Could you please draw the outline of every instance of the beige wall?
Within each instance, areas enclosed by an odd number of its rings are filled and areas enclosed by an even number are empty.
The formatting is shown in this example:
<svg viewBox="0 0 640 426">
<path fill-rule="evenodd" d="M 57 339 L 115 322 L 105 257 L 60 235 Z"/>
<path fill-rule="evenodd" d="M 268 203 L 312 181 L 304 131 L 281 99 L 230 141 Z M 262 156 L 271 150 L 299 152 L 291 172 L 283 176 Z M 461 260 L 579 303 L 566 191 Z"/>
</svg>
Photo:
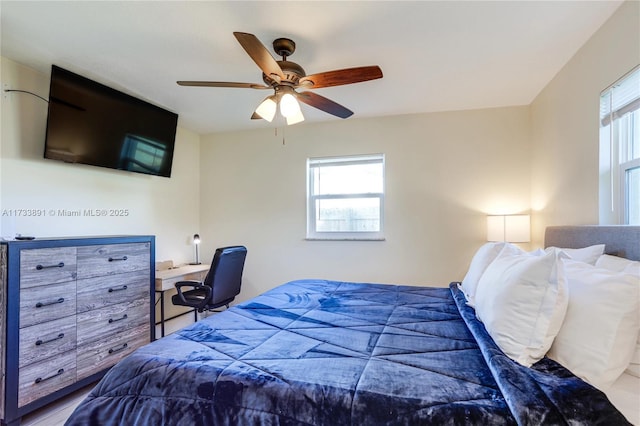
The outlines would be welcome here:
<svg viewBox="0 0 640 426">
<path fill-rule="evenodd" d="M 509 108 L 427 114 L 369 119 L 352 119 L 321 124 L 302 124 L 286 128 L 286 138 L 283 146 L 282 129 L 275 135 L 274 129 L 211 135 L 202 138 L 201 156 L 202 220 L 203 253 L 210 256 L 217 245 L 244 244 L 249 248 L 242 298 L 250 297 L 285 281 L 302 278 L 320 278 L 357 281 L 444 286 L 463 277 L 473 252 L 486 240 L 486 213 L 512 213 L 528 211 L 530 175 L 529 107 Z M 385 242 L 337 241 L 306 241 L 306 159 L 316 157 L 384 152 L 386 159 L 386 177 Z"/>
<path fill-rule="evenodd" d="M 177 261 L 192 261 L 193 247 L 188 240 L 198 228 L 200 210 L 199 199 L 199 135 L 178 127 L 172 177 L 168 179 L 81 165 L 74 165 L 43 159 L 47 104 L 34 96 L 18 93 L 3 93 L 1 111 L 0 180 L 0 236 L 12 237 L 17 233 L 39 237 L 130 234 L 156 234 L 156 259 L 173 259 Z M 49 77 L 2 57 L 1 62 L 2 82 L 10 88 L 28 90 L 47 98 L 49 89 Z M 58 214 L 58 210 L 80 210 L 84 213 L 84 209 L 129 209 L 128 217 L 65 217 Z M 37 217 L 11 216 L 11 212 L 18 209 L 41 209 L 47 214 Z"/>
<path fill-rule="evenodd" d="M 551 225 L 574 224 L 598 224 L 599 144 L 598 126 L 599 94 L 604 89 L 640 63 L 640 1 L 627 1 L 576 54 L 546 87 L 531 105 L 532 151 L 532 226 L 535 239 L 534 244 L 540 245 L 545 227 Z"/>
<path fill-rule="evenodd" d="M 272 129 L 200 136 L 179 127 L 173 177 L 166 179 L 42 160 L 46 104 L 26 94 L 2 94 L 2 144 L 0 148 L 0 210 L 25 208 L 50 209 L 128 208 L 132 214 L 126 218 L 59 217 L 33 218 L 1 217 L 0 236 L 17 232 L 39 236 L 132 233 L 157 235 L 157 259 L 191 260 L 193 254 L 189 239 L 194 232 L 202 234 L 202 258 L 207 262 L 216 246 L 244 243 L 249 249 L 242 300 L 288 280 L 309 277 L 358 281 L 438 285 L 462 278 L 473 253 L 486 239 L 486 214 L 526 212 L 533 208 L 533 246 L 540 246 L 545 225 L 598 223 L 598 92 L 640 62 L 639 32 L 640 2 L 626 2 L 561 71 L 530 106 L 339 121 L 317 124 L 302 124 L 286 128 L 286 141 Z M 305 164 L 307 157 L 375 153 L 386 154 L 386 242 L 305 241 Z M 49 77 L 2 58 L 2 83 L 47 95 Z"/>
</svg>

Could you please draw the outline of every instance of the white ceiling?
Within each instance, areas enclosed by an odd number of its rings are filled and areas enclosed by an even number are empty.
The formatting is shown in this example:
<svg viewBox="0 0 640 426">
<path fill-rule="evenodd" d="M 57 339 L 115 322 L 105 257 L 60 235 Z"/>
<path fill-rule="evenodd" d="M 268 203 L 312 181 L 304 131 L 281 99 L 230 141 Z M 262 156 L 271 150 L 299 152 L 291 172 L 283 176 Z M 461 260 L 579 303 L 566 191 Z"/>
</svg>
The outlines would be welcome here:
<svg viewBox="0 0 640 426">
<path fill-rule="evenodd" d="M 527 105 L 620 5 L 622 1 L 329 1 L 261 1 L 257 2 L 235 1 L 138 1 L 0 1 L 1 55 L 49 75 L 52 63 L 145 99 L 180 114 L 179 125 L 200 134 L 275 126 L 262 120 L 249 120 L 253 110 L 266 95 L 262 90 L 227 88 L 178 87 L 176 80 L 206 80 L 262 83 L 261 72 L 232 35 L 235 30 L 255 34 L 271 52 L 273 39 L 285 36 L 294 40 L 298 49 L 289 59 L 303 66 L 307 74 L 366 65 L 380 65 L 384 75 L 383 79 L 316 91 L 356 112 L 352 118 L 519 105 Z M 341 120 L 303 104 L 302 108 L 308 122 Z"/>
</svg>

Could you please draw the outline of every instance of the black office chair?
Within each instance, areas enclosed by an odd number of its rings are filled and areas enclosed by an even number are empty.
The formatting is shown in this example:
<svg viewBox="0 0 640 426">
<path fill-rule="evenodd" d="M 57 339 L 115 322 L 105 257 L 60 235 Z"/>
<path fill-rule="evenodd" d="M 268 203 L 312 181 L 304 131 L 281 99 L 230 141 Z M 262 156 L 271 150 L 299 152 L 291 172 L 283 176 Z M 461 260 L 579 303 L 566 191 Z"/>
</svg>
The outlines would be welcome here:
<svg viewBox="0 0 640 426">
<path fill-rule="evenodd" d="M 228 307 L 240 291 L 242 276 L 247 250 L 245 246 L 230 246 L 216 249 L 211 266 L 203 282 L 193 281 L 181 281 L 176 283 L 177 294 L 172 297 L 172 304 L 186 306 L 194 308 L 199 312 L 206 310 L 213 310 L 222 306 Z M 192 287 L 193 290 L 182 291 L 182 287 Z"/>
</svg>

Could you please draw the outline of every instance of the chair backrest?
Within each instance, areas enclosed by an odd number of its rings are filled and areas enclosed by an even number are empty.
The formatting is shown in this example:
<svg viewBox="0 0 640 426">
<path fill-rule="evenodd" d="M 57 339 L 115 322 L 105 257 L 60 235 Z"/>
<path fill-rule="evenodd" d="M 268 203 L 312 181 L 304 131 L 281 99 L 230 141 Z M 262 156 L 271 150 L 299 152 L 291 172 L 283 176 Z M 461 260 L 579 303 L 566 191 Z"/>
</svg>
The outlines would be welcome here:
<svg viewBox="0 0 640 426">
<path fill-rule="evenodd" d="M 212 295 L 207 305 L 217 305 L 229 303 L 232 300 L 239 294 L 240 290 L 244 265 L 247 253 L 246 247 L 242 246 L 230 246 L 216 249 L 213 259 L 211 267 L 203 283 L 212 288 Z"/>
</svg>

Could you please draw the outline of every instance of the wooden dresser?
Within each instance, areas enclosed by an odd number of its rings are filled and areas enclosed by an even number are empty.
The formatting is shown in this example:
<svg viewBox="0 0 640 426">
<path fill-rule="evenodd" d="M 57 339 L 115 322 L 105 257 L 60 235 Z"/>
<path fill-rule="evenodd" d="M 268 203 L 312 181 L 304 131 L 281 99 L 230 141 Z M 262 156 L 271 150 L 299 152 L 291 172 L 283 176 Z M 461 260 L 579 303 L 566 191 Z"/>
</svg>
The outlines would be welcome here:
<svg viewBox="0 0 640 426">
<path fill-rule="evenodd" d="M 119 236 L 115 237 L 67 238 L 1 242 L 0 249 L 0 348 L 1 385 L 0 418 L 3 424 L 17 425 L 23 415 L 97 380 L 113 365 L 140 346 L 154 340 L 155 322 L 153 305 L 155 284 L 155 238 L 151 236 Z"/>
</svg>

